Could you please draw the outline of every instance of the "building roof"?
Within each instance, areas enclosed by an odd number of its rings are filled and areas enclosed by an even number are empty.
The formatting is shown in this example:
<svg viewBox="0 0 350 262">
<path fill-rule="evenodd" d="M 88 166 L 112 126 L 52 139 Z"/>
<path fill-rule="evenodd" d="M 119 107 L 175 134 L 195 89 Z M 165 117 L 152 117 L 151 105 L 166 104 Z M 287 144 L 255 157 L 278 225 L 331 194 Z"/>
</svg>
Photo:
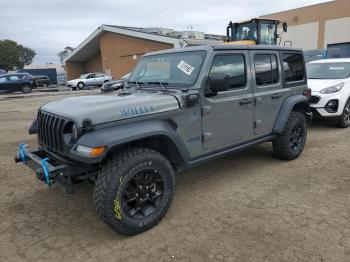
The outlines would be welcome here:
<svg viewBox="0 0 350 262">
<path fill-rule="evenodd" d="M 181 47 L 187 45 L 181 38 L 177 38 L 169 36 L 151 33 L 143 32 L 140 30 L 143 28 L 111 25 L 101 25 L 88 37 L 77 47 L 66 57 L 65 62 L 70 61 L 74 62 L 83 61 L 87 59 L 93 55 L 99 50 L 100 46 L 99 40 L 101 35 L 105 32 L 111 32 L 124 35 L 145 39 L 153 41 L 171 44 L 176 48 Z"/>
</svg>

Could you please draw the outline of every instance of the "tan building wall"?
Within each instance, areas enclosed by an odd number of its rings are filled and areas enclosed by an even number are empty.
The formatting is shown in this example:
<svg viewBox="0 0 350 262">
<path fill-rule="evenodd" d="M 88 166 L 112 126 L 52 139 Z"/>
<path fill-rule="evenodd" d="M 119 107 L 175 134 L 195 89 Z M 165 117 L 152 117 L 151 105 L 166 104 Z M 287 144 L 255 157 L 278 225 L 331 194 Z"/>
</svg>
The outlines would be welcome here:
<svg viewBox="0 0 350 262">
<path fill-rule="evenodd" d="M 149 52 L 153 51 L 166 49 L 173 48 L 172 44 L 163 43 L 134 37 L 127 36 L 115 33 L 105 32 L 100 39 L 100 45 L 102 62 L 103 72 L 112 75 L 116 80 L 132 70 L 142 55 Z"/>
<path fill-rule="evenodd" d="M 262 18 L 272 18 L 280 20 L 282 22 L 287 22 L 288 26 L 288 31 L 302 31 L 299 35 L 295 36 L 286 34 L 282 40 L 290 40 L 298 45 L 293 45 L 293 46 L 306 49 L 327 48 L 327 43 L 334 42 L 330 37 L 329 32 L 326 26 L 330 20 L 337 20 L 343 18 L 350 17 L 350 0 L 338 0 L 324 3 L 286 11 L 262 16 Z M 345 35 L 340 41 L 346 42 L 350 42 L 350 35 L 347 31 L 343 32 L 339 28 L 337 35 Z M 314 27 L 311 31 L 307 24 L 318 23 L 317 31 Z M 317 45 L 314 44 L 314 39 L 317 35 Z M 299 42 L 302 37 L 304 39 L 303 43 Z M 349 25 L 345 23 L 344 27 L 348 27 Z M 328 33 L 327 40 L 324 36 Z M 299 26 L 305 26 L 306 30 Z M 291 39 L 286 39 L 287 35 Z M 340 27 L 339 23 L 336 27 Z"/>
<path fill-rule="evenodd" d="M 73 62 L 67 61 L 65 64 L 66 68 L 67 78 L 67 80 L 69 80 L 77 78 L 81 75 L 85 73 L 85 67 L 83 62 Z"/>
<path fill-rule="evenodd" d="M 328 44 L 341 43 L 350 42 L 350 16 L 345 18 L 334 19 L 326 21 L 325 27 L 324 46 L 326 48 Z M 349 10 L 350 8 L 350 0 L 349 2 Z"/>
<path fill-rule="evenodd" d="M 86 73 L 91 72 L 103 72 L 101 56 L 101 52 L 99 52 L 97 53 L 85 62 L 85 69 Z"/>
</svg>

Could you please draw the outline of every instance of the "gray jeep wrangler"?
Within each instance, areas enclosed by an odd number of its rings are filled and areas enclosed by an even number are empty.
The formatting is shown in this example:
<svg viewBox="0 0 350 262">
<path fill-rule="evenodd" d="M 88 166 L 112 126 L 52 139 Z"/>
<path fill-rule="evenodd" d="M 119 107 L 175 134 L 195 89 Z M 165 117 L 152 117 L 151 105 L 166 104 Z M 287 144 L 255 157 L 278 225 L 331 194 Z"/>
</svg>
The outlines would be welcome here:
<svg viewBox="0 0 350 262">
<path fill-rule="evenodd" d="M 108 95 L 83 96 L 67 98 L 41 106 L 33 127 L 36 131 L 39 147 L 37 151 L 31 151 L 22 143 L 15 160 L 24 163 L 36 172 L 36 177 L 50 185 L 57 182 L 65 187 L 66 191 L 72 192 L 74 183 L 80 180 L 88 179 L 94 182 L 93 204 L 99 216 L 115 230 L 123 234 L 132 235 L 145 231 L 158 223 L 168 210 L 175 192 L 175 173 L 198 164 L 265 142 L 272 142 L 273 150 L 277 157 L 288 160 L 296 159 L 304 149 L 307 133 L 307 124 L 311 117 L 307 95 L 307 83 L 302 50 L 269 46 L 247 46 L 226 44 L 169 50 L 146 54 L 137 65 L 122 91 Z"/>
</svg>

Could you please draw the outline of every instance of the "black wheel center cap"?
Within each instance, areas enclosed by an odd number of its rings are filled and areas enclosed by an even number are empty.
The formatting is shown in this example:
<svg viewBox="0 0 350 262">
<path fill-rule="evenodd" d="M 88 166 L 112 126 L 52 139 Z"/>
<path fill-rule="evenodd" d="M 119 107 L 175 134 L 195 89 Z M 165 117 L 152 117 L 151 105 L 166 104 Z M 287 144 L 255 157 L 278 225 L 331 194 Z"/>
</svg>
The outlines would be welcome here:
<svg viewBox="0 0 350 262">
<path fill-rule="evenodd" d="M 156 210 L 159 206 L 163 195 L 164 189 L 164 182 L 162 176 L 155 170 L 144 170 L 135 174 L 129 181 L 126 185 L 123 191 L 122 202 L 122 207 L 126 214 L 127 214 L 131 217 L 136 217 L 140 219 L 148 216 Z"/>
</svg>

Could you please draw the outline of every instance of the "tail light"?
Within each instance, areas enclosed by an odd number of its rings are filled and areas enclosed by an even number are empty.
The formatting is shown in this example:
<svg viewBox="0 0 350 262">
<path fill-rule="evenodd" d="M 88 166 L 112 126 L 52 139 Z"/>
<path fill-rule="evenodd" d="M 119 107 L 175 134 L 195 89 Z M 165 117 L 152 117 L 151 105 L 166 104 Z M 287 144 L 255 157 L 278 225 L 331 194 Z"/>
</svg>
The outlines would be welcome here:
<svg viewBox="0 0 350 262">
<path fill-rule="evenodd" d="M 306 88 L 308 89 L 304 91 L 303 94 L 305 96 L 309 98 L 311 97 L 311 89 L 310 88 Z"/>
</svg>

